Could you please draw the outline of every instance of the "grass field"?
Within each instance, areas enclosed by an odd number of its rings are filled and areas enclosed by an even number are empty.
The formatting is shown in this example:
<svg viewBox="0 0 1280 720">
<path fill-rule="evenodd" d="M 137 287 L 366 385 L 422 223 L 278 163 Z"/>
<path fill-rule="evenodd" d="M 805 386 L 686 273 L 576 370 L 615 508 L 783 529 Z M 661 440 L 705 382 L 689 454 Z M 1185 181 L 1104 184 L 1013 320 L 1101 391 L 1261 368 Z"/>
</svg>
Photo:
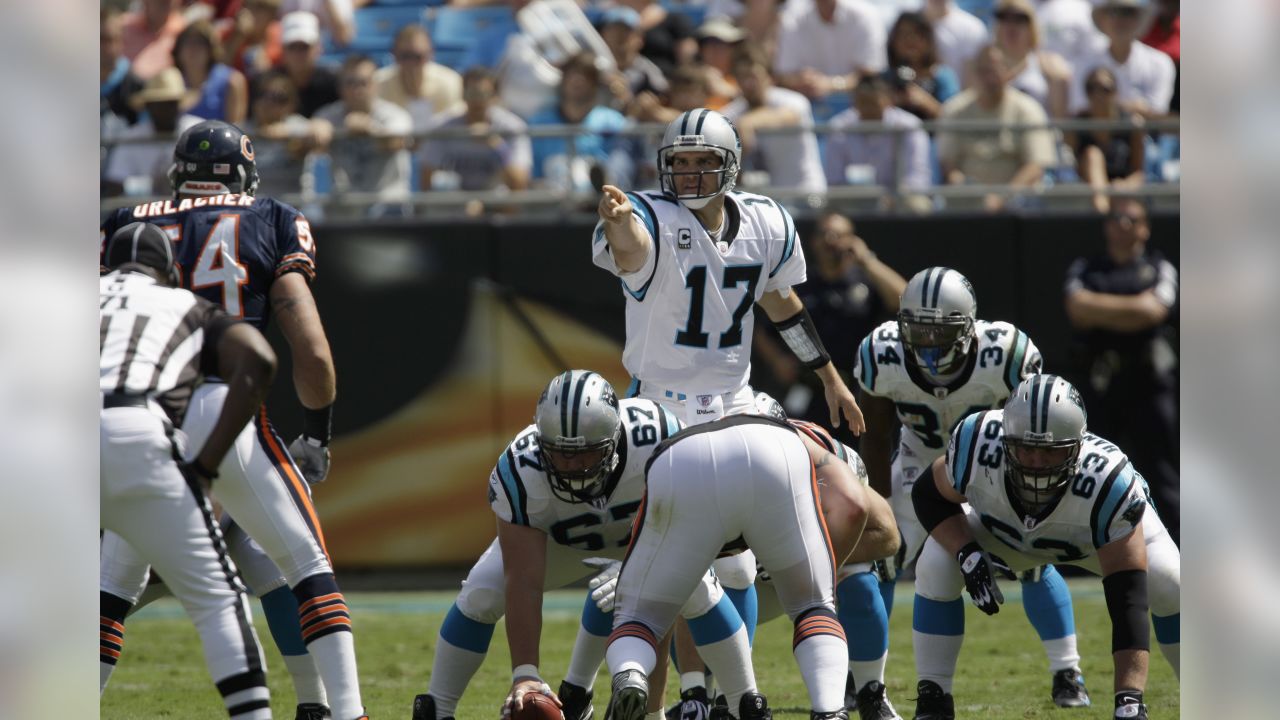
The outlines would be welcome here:
<svg viewBox="0 0 1280 720">
<path fill-rule="evenodd" d="M 1072 581 L 1083 670 L 1096 705 L 1082 710 L 1058 710 L 1049 698 L 1050 679 L 1041 647 L 1022 612 L 1017 587 L 1004 589 L 1008 602 L 999 615 L 989 618 L 970 606 L 967 612 L 967 634 L 955 687 L 958 717 L 991 720 L 1022 718 L 1111 718 L 1111 630 L 1099 581 Z M 197 635 L 175 601 L 166 598 L 129 619 L 124 655 L 100 704 L 103 720 L 226 718 L 220 699 L 205 671 Z M 426 690 L 438 628 L 454 596 L 451 592 L 422 593 L 352 593 L 347 596 L 354 619 L 364 701 L 372 719 L 408 719 L 413 696 Z M 791 628 L 783 619 L 760 626 L 753 656 L 760 686 L 778 717 L 807 718 L 807 696 L 790 652 Z M 546 595 L 541 668 L 554 689 L 562 679 L 577 628 L 582 594 L 563 591 Z M 886 680 L 891 698 L 905 718 L 912 717 L 915 679 L 911 650 L 911 585 L 902 583 L 898 588 L 890 635 L 891 648 Z M 510 669 L 504 627 L 499 624 L 489 656 L 459 705 L 458 720 L 498 720 L 498 708 L 509 687 Z M 1179 717 L 1179 687 L 1168 664 L 1154 651 L 1146 698 L 1153 718 Z M 266 645 L 274 717 L 289 720 L 294 716 L 293 689 L 263 620 L 257 617 L 259 635 Z M 610 682 L 604 669 L 597 680 L 596 717 L 602 719 Z"/>
</svg>

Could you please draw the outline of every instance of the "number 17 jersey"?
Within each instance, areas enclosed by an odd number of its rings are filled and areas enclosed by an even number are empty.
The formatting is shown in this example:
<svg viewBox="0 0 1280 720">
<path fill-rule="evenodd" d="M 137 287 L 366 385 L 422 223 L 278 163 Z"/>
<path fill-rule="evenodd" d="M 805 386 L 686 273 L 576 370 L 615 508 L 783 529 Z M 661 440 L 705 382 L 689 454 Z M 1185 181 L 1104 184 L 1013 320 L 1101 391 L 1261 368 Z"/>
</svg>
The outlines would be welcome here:
<svg viewBox="0 0 1280 720">
<path fill-rule="evenodd" d="M 232 317 L 241 318 L 264 331 L 269 318 L 269 291 L 274 280 L 285 273 L 300 272 L 311 282 L 315 274 L 315 246 L 308 221 L 297 209 L 273 199 L 237 194 L 153 202 L 111 212 L 101 226 L 101 250 L 117 229 L 135 221 L 144 221 L 161 227 L 170 236 L 182 287 L 220 306 Z"/>
<path fill-rule="evenodd" d="M 854 366 L 854 375 L 863 392 L 892 400 L 902 426 L 899 443 L 927 463 L 944 454 L 953 428 L 968 415 L 1002 406 L 1018 383 L 1026 376 L 1040 372 L 1042 362 L 1040 353 L 1027 335 L 1009 323 L 977 320 L 975 324 L 976 341 L 965 366 L 948 384 L 936 386 L 907 357 L 899 336 L 897 321 L 884 322 L 861 342 Z"/>
<path fill-rule="evenodd" d="M 623 364 L 635 379 L 689 395 L 730 393 L 745 387 L 749 378 L 755 303 L 767 292 L 791 287 L 806 281 L 805 261 L 791 216 L 776 202 L 764 196 L 740 192 L 726 193 L 723 221 L 718 239 L 710 236 L 693 213 L 671 197 L 653 192 L 627 193 L 635 215 L 652 240 L 652 248 L 642 267 L 634 273 L 623 273 L 613 261 L 602 223 L 597 225 L 592 240 L 593 262 L 621 278 L 626 304 L 626 336 Z"/>
</svg>

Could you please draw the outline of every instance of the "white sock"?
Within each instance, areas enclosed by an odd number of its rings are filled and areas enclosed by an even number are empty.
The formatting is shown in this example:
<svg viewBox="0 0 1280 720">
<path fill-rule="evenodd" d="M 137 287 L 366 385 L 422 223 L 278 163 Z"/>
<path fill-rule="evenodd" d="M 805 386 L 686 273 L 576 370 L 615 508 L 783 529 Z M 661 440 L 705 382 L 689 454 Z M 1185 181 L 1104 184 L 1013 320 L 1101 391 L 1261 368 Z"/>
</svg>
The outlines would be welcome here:
<svg viewBox="0 0 1280 720">
<path fill-rule="evenodd" d="M 1050 672 L 1054 673 L 1066 669 L 1078 669 L 1080 658 L 1077 648 L 1077 637 L 1074 633 L 1063 638 L 1042 641 L 1049 663 Z"/>
<path fill-rule="evenodd" d="M 568 670 L 564 678 L 566 682 L 591 690 L 598 671 L 605 658 L 605 651 L 609 637 L 592 635 L 579 626 Z"/>
<path fill-rule="evenodd" d="M 859 690 L 874 680 L 884 684 L 884 675 L 887 659 L 887 651 L 877 659 L 869 661 L 861 661 L 849 660 L 848 667 L 854 678 L 856 689 Z"/>
<path fill-rule="evenodd" d="M 701 687 L 705 689 L 706 685 L 706 674 L 702 672 L 694 671 L 690 672 L 681 673 L 680 678 L 680 691 L 683 693 L 694 687 Z"/>
<path fill-rule="evenodd" d="M 755 679 L 750 646 L 745 626 L 740 626 L 730 637 L 713 643 L 697 646 L 698 653 L 714 676 L 720 690 L 726 697 L 729 707 L 736 711 L 741 697 L 747 693 L 757 690 Z"/>
<path fill-rule="evenodd" d="M 306 646 L 323 680 L 333 720 L 352 720 L 365 714 L 360 694 L 354 647 L 354 635 L 350 632 L 341 631 L 329 634 L 313 640 Z"/>
<path fill-rule="evenodd" d="M 632 636 L 624 636 L 618 638 L 609 644 L 606 650 L 606 656 L 610 674 L 614 675 L 627 670 L 639 670 L 647 676 L 653 671 L 657 661 L 654 649 L 648 642 L 640 638 Z"/>
<path fill-rule="evenodd" d="M 1159 646 L 1162 653 L 1173 669 L 1176 677 L 1180 678 L 1180 643 L 1174 643 L 1170 644 L 1160 644 Z"/>
<path fill-rule="evenodd" d="M 291 677 L 297 699 L 298 704 L 309 703 L 328 704 L 323 682 L 311 654 L 303 655 L 284 655 L 282 658 Z"/>
<path fill-rule="evenodd" d="M 929 680 L 937 683 L 945 693 L 951 693 L 955 670 L 964 635 L 940 635 L 928 634 L 913 630 L 913 644 L 918 680 Z"/>
<path fill-rule="evenodd" d="M 455 715 L 458 702 L 470 681 L 483 663 L 486 654 L 469 651 L 453 645 L 441 637 L 437 637 L 438 642 L 434 657 L 428 692 L 435 701 L 437 717 L 449 717 Z"/>
<path fill-rule="evenodd" d="M 825 634 L 817 634 L 806 638 L 795 647 L 794 654 L 809 694 L 812 711 L 820 713 L 840 711 L 844 708 L 844 684 L 848 651 L 846 641 L 840 636 Z"/>
<path fill-rule="evenodd" d="M 665 720 L 665 715 L 663 710 L 656 710 L 645 715 L 645 720 Z"/>
</svg>

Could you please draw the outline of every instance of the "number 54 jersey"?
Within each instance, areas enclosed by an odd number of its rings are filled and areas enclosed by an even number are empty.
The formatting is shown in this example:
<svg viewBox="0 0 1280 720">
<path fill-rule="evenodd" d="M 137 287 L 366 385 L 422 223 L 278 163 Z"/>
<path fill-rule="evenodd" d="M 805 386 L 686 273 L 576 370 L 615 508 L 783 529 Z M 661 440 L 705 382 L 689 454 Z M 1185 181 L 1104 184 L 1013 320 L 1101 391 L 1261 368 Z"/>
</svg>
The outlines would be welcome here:
<svg viewBox="0 0 1280 720">
<path fill-rule="evenodd" d="M 863 391 L 893 401 L 901 424 L 900 445 L 923 464 L 931 462 L 944 452 L 956 424 L 970 414 L 1002 406 L 1018 383 L 1026 376 L 1040 372 L 1042 362 L 1040 353 L 1027 335 L 1009 323 L 977 320 L 975 324 L 976 340 L 965 366 L 950 382 L 940 386 L 933 384 L 915 364 L 908 359 L 901 342 L 897 321 L 884 322 L 861 342 L 854 366 L 854 375 Z"/>
<path fill-rule="evenodd" d="M 171 238 L 182 287 L 224 308 L 229 315 L 246 320 L 260 330 L 265 330 L 269 316 L 269 289 L 276 278 L 288 272 L 300 272 L 310 281 L 314 279 L 316 250 L 308 221 L 297 209 L 273 199 L 237 194 L 146 203 L 112 212 L 101 225 L 101 249 L 118 228 L 136 221 L 144 221 L 161 227 Z"/>
<path fill-rule="evenodd" d="M 1007 545 L 1025 554 L 1051 562 L 1072 562 L 1094 557 L 1098 548 L 1129 535 L 1141 522 L 1150 504 L 1146 481 L 1117 446 L 1092 433 L 1084 434 L 1077 472 L 1058 502 L 1036 515 L 1025 514 L 1006 489 L 1003 445 L 1003 410 L 994 410 L 969 416 L 957 427 L 948 448 L 946 462 L 947 476 L 955 490 L 965 497 L 986 530 Z"/>
<path fill-rule="evenodd" d="M 605 495 L 595 502 L 568 502 L 553 494 L 539 449 L 537 428 L 533 423 L 520 432 L 499 458 L 489 478 L 488 499 L 495 514 L 504 521 L 543 530 L 558 545 L 617 559 L 622 559 L 628 544 L 633 519 L 643 499 L 645 488 L 645 464 L 659 443 L 680 430 L 680 420 L 649 399 L 621 399 L 619 408 L 622 419 L 622 432 L 617 451 L 617 467 L 605 481 Z"/>
</svg>

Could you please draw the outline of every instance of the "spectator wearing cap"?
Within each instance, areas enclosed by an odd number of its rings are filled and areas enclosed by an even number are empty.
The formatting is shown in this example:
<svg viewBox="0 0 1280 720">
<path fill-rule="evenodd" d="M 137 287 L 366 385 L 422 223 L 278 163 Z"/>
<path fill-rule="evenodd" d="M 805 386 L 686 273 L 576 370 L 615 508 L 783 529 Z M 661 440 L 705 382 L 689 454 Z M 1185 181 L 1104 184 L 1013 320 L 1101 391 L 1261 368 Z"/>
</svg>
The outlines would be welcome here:
<svg viewBox="0 0 1280 720">
<path fill-rule="evenodd" d="M 935 120 L 941 112 L 942 104 L 960 91 L 959 79 L 949 66 L 939 62 L 936 39 L 932 24 L 924 14 L 919 12 L 905 12 L 899 15 L 890 30 L 887 51 L 889 68 L 885 72 L 885 76 L 894 91 L 894 101 L 897 106 L 924 120 Z"/>
<path fill-rule="evenodd" d="M 773 67 L 780 85 L 800 92 L 812 99 L 820 99 L 832 93 L 848 93 L 861 76 L 884 70 L 886 37 L 884 27 L 877 11 L 863 0 L 813 0 L 811 8 L 784 14 L 778 36 L 778 45 Z"/>
<path fill-rule="evenodd" d="M 1047 129 L 1021 130 L 1004 127 L 1019 124 L 1042 125 L 1047 124 L 1047 115 L 1039 103 L 1024 93 L 1008 86 L 1009 75 L 1003 53 L 996 45 L 987 45 L 974 58 L 973 86 L 944 103 L 941 119 L 967 121 L 979 120 L 994 124 L 993 128 L 979 131 L 941 130 L 937 133 L 939 161 L 948 184 L 976 183 L 1012 186 L 1016 188 L 1032 187 L 1040 183 L 1045 168 L 1055 163 L 1055 150 L 1051 134 Z M 989 212 L 1003 209 L 1004 198 L 991 193 L 983 199 L 983 205 Z M 948 201 L 949 207 L 966 205 L 965 200 Z"/>
<path fill-rule="evenodd" d="M 528 188 L 532 163 L 532 154 L 526 123 L 513 113 L 497 105 L 497 79 L 489 69 L 478 66 L 470 69 L 464 74 L 463 105 L 442 113 L 431 130 L 468 129 L 472 137 L 462 138 L 451 136 L 429 139 L 422 143 L 419 154 L 423 187 L 432 187 L 432 176 L 441 169 L 456 174 L 461 190 L 477 191 L 498 189 L 521 190 Z"/>
<path fill-rule="evenodd" d="M 1099 66 L 1111 69 L 1117 79 L 1118 97 L 1121 108 L 1131 113 L 1145 117 L 1161 116 L 1168 112 L 1174 89 L 1176 70 L 1172 59 L 1164 53 L 1139 42 L 1154 17 L 1154 9 L 1149 0 L 1102 0 L 1093 10 L 1093 20 L 1108 42 L 1083 58 L 1076 67 L 1087 74 Z M 1088 101 L 1084 93 L 1084 82 L 1073 82 L 1070 106 L 1076 112 L 1087 108 Z"/>
<path fill-rule="evenodd" d="M 640 15 L 630 7 L 618 6 L 605 11 L 601 19 L 598 30 L 602 38 L 611 51 L 616 67 L 616 75 L 608 80 L 607 84 L 616 101 L 615 107 L 633 116 L 652 106 L 658 97 L 666 94 L 669 88 L 668 82 L 662 71 L 652 61 L 640 54 L 644 41 L 644 36 L 639 27 Z"/>
<path fill-rule="evenodd" d="M 233 67 L 243 72 L 259 72 L 277 65 L 282 59 L 282 29 L 280 19 L 281 0 L 246 0 L 230 21 L 223 35 L 223 56 Z"/>
<path fill-rule="evenodd" d="M 299 11 L 309 12 L 316 16 L 322 29 L 326 30 L 338 45 L 345 46 L 351 42 L 355 33 L 354 12 L 355 6 L 351 0 L 284 0 L 279 11 L 283 14 Z"/>
<path fill-rule="evenodd" d="M 995 22 L 994 43 L 1002 49 L 1012 77 L 1010 85 L 1039 101 L 1052 118 L 1067 117 L 1070 87 L 1072 80 L 1072 69 L 1065 59 L 1055 53 L 1040 49 L 1040 30 L 1035 11 L 1029 0 L 997 0 L 993 14 Z"/>
<path fill-rule="evenodd" d="M 378 71 L 375 75 L 379 97 L 405 109 L 412 117 L 414 130 L 419 131 L 431 126 L 435 117 L 462 104 L 462 77 L 453 69 L 433 62 L 433 48 L 429 35 L 423 26 L 411 23 L 397 33 L 392 49 L 395 63 Z"/>
<path fill-rule="evenodd" d="M 101 187 L 104 196 L 124 194 L 139 196 L 168 195 L 168 170 L 172 163 L 173 145 L 180 132 L 199 122 L 200 118 L 180 114 L 180 104 L 186 94 L 186 88 L 180 70 L 170 67 L 162 70 L 148 80 L 136 97 L 143 110 L 138 121 L 110 140 L 149 140 L 145 142 L 128 142 L 117 145 L 111 150 L 106 164 Z"/>
<path fill-rule="evenodd" d="M 138 12 L 125 13 L 121 37 L 124 56 L 131 61 L 133 72 L 145 82 L 163 69 L 172 66 L 172 50 L 174 41 L 186 24 L 180 11 L 180 0 L 141 0 Z"/>
<path fill-rule="evenodd" d="M 1104 192 L 1109 186 L 1119 190 L 1135 190 L 1144 183 L 1145 146 L 1142 129 L 1136 127 L 1131 130 L 1091 130 L 1066 133 L 1066 143 L 1074 150 L 1081 179 L 1098 191 L 1093 198 L 1094 209 L 1104 214 L 1110 210 L 1110 197 Z M 1114 73 L 1106 67 L 1094 68 L 1085 80 L 1086 95 L 1089 101 L 1089 108 L 1076 116 L 1085 119 L 1110 120 L 1132 120 L 1133 116 L 1120 108 L 1117 98 L 1117 83 Z"/>
<path fill-rule="evenodd" d="M 677 67 L 691 61 L 696 54 L 695 27 L 687 15 L 676 12 L 669 12 L 663 4 L 654 0 L 617 0 L 615 7 L 633 9 L 639 16 L 638 26 L 643 38 L 641 54 L 655 64 L 663 75 L 668 75 Z"/>
<path fill-rule="evenodd" d="M 799 189 L 811 193 L 819 193 L 827 190 L 816 139 L 812 129 L 814 122 L 811 103 L 803 94 L 774 85 L 767 59 L 758 47 L 744 43 L 735 53 L 733 69 L 734 76 L 743 94 L 720 111 L 738 127 L 742 139 L 745 170 L 767 170 L 771 186 Z M 762 132 L 789 129 L 787 132 Z"/>
<path fill-rule="evenodd" d="M 129 98 L 140 90 L 143 83 L 132 71 L 129 59 L 124 56 L 122 38 L 124 17 L 119 9 L 105 5 L 100 12 L 100 116 L 102 135 L 109 135 L 118 130 L 121 124 L 131 125 L 138 120 L 138 109 L 129 103 Z"/>
<path fill-rule="evenodd" d="M 173 52 L 175 66 L 180 70 L 187 88 L 187 95 L 183 103 L 183 111 L 203 119 L 223 120 L 239 126 L 245 121 L 248 109 L 248 89 L 246 80 L 240 72 L 221 62 L 221 49 L 211 24 L 206 20 L 197 20 L 183 30 L 175 41 Z"/>
<path fill-rule="evenodd" d="M 319 108 L 337 101 L 339 97 L 337 74 L 325 66 L 317 63 L 322 50 L 319 23 L 315 15 L 309 12 L 298 11 L 286 14 L 282 19 L 281 39 L 283 44 L 282 62 L 276 68 L 286 73 L 297 90 L 299 99 L 297 112 L 305 117 L 312 117 Z"/>
<path fill-rule="evenodd" d="M 561 67 L 562 80 L 558 90 L 558 100 L 554 105 L 530 117 L 528 126 L 573 125 L 579 129 L 570 137 L 538 137 L 532 141 L 534 179 L 549 187 L 563 189 L 588 190 L 594 187 L 590 176 L 603 174 L 607 184 L 631 186 L 635 163 L 628 151 L 628 142 L 612 134 L 627 127 L 627 120 L 622 114 L 598 102 L 602 84 L 601 73 L 592 54 L 587 51 L 572 55 Z"/>
<path fill-rule="evenodd" d="M 706 104 L 701 106 L 718 111 L 738 96 L 740 92 L 732 75 L 733 51 L 746 37 L 745 32 L 726 19 L 714 18 L 704 23 L 697 31 L 698 43 L 698 57 L 705 67 L 709 84 L 709 94 Z"/>
<path fill-rule="evenodd" d="M 410 155 L 407 149 L 413 126 L 408 112 L 394 103 L 377 97 L 374 84 L 375 62 L 366 55 L 350 55 L 343 64 L 340 76 L 340 100 L 317 110 L 316 118 L 326 121 L 335 128 L 335 139 L 330 147 L 335 187 L 340 192 L 376 193 L 380 202 L 369 211 L 376 216 L 407 200 L 410 190 Z"/>
<path fill-rule="evenodd" d="M 917 117 L 893 105 L 893 88 L 883 74 L 863 77 L 854 89 L 851 108 L 836 115 L 829 121 L 834 131 L 827 139 L 824 167 L 828 184 L 833 186 L 853 184 L 851 168 L 870 168 L 870 177 L 859 178 L 883 187 L 895 187 L 899 192 L 908 193 L 907 206 L 918 211 L 928 210 L 928 200 L 919 194 L 931 186 L 932 174 L 929 158 L 929 139 Z M 900 134 L 855 132 L 859 123 L 882 123 L 890 127 L 904 129 Z"/>
<path fill-rule="evenodd" d="M 250 121 L 242 128 L 255 139 L 255 163 L 259 176 L 259 192 L 273 196 L 302 192 L 306 157 L 313 150 L 329 145 L 333 130 L 327 121 L 307 119 L 298 113 L 299 96 L 295 87 L 287 74 L 277 70 L 269 70 L 259 79 L 251 108 Z"/>
<path fill-rule="evenodd" d="M 966 67 L 978 50 L 990 42 L 987 28 L 983 21 L 972 14 L 956 6 L 954 0 L 926 0 L 922 12 L 933 26 L 939 59 L 955 73 L 956 77 L 966 81 Z"/>
</svg>

